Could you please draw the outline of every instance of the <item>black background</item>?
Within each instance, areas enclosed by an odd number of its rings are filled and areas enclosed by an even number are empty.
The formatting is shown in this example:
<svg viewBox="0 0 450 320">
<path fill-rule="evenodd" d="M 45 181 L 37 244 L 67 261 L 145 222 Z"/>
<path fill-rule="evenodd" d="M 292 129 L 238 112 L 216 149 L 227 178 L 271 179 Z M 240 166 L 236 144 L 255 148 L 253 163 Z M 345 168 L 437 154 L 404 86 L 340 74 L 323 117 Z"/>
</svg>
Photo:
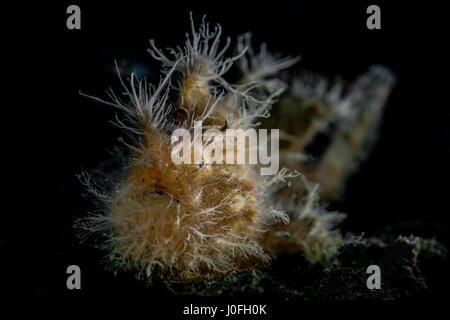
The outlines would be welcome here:
<svg viewBox="0 0 450 320">
<path fill-rule="evenodd" d="M 121 132 L 112 123 L 116 111 L 79 95 L 79 91 L 104 98 L 107 87 L 119 88 L 113 68 L 115 60 L 127 70 L 146 65 L 149 79 L 159 79 L 159 67 L 146 51 L 150 37 L 162 48 L 181 44 L 190 28 L 188 11 L 193 11 L 197 26 L 205 13 L 210 24 L 221 23 L 224 36 L 230 36 L 234 44 L 237 35 L 251 30 L 255 44 L 266 41 L 269 49 L 288 55 L 302 55 L 302 60 L 292 69 L 316 71 L 329 76 L 341 75 L 349 81 L 373 64 L 385 64 L 396 74 L 398 82 L 389 100 L 380 132 L 380 137 L 369 158 L 349 181 L 345 197 L 329 207 L 349 214 L 342 228 L 344 232 L 379 234 L 385 232 L 434 236 L 448 245 L 448 214 L 450 146 L 450 112 L 448 104 L 448 50 L 444 45 L 448 39 L 443 8 L 430 2 L 398 4 L 376 1 L 335 3 L 331 1 L 258 1 L 192 2 L 154 1 L 93 4 L 88 1 L 62 1 L 57 4 L 26 5 L 11 12 L 17 17 L 10 25 L 11 30 L 21 30 L 20 37 L 11 36 L 13 45 L 4 49 L 19 61 L 7 66 L 21 71 L 15 73 L 15 109 L 20 115 L 19 130 L 9 131 L 9 135 L 20 138 L 10 158 L 18 165 L 20 175 L 13 174 L 13 196 L 4 201 L 14 204 L 5 212 L 13 218 L 11 223 L 2 223 L 2 276 L 8 292 L 44 296 L 82 296 L 145 295 L 145 288 L 131 277 L 115 277 L 105 272 L 98 263 L 99 255 L 93 248 L 78 244 L 72 229 L 73 221 L 93 208 L 76 176 L 84 170 L 90 171 L 110 156 L 105 150 L 116 144 Z M 71 264 L 79 264 L 83 272 L 83 289 L 77 293 L 66 290 L 66 267 Z M 382 30 L 367 30 L 366 25 L 366 9 L 371 3 L 381 6 Z M 81 30 L 67 30 L 66 25 L 66 9 L 72 3 L 81 7 Z"/>
</svg>

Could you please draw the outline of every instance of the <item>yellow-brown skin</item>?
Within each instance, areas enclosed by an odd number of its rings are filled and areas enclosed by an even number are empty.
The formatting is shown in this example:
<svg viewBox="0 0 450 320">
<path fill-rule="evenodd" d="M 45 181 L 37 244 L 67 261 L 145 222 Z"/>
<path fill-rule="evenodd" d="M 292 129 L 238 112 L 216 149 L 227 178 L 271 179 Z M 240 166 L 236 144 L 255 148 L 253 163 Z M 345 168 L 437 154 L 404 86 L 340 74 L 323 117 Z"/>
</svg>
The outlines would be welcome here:
<svg viewBox="0 0 450 320">
<path fill-rule="evenodd" d="M 311 261 L 322 261 L 326 253 L 336 243 L 325 230 L 321 230 L 320 220 L 312 214 L 307 218 L 294 218 L 288 226 L 281 221 L 271 225 L 271 216 L 280 215 L 270 205 L 267 195 L 270 184 L 260 176 L 256 166 L 242 164 L 174 164 L 171 158 L 170 132 L 150 125 L 145 116 L 141 124 L 143 136 L 138 147 L 132 156 L 124 179 L 108 205 L 110 211 L 104 216 L 107 221 L 109 260 L 113 269 L 135 270 L 139 276 L 151 281 L 155 273 L 164 278 L 189 279 L 200 276 L 228 273 L 235 270 L 261 266 L 267 263 L 279 253 L 303 251 Z M 195 78 L 195 74 L 186 76 L 181 86 L 180 96 L 175 110 L 184 110 L 187 129 L 192 129 L 193 120 L 201 114 L 215 102 L 206 82 Z M 209 116 L 203 119 L 204 123 L 219 127 L 226 123 L 225 119 L 227 115 L 238 122 L 238 106 L 233 104 L 233 96 L 229 95 L 224 97 Z"/>
<path fill-rule="evenodd" d="M 159 275 L 166 277 L 190 278 L 202 275 L 224 273 L 268 262 L 269 256 L 265 253 L 258 240 L 265 227 L 262 216 L 268 213 L 262 194 L 265 188 L 259 189 L 264 184 L 258 172 L 251 165 L 219 164 L 176 164 L 172 162 L 170 136 L 167 132 L 148 127 L 144 139 L 132 158 L 131 165 L 127 175 L 113 199 L 109 216 L 112 232 L 113 247 L 110 256 L 114 263 L 127 269 L 137 269 L 139 274 L 151 278 L 152 273 L 157 270 Z M 202 112 L 201 108 L 188 104 L 191 100 L 204 101 L 211 97 L 209 90 L 202 90 L 207 87 L 196 79 L 186 78 L 181 87 L 182 108 Z"/>
<path fill-rule="evenodd" d="M 186 77 L 185 78 L 180 89 L 180 94 L 178 102 L 178 107 L 188 108 L 194 106 L 206 106 L 208 103 L 208 99 L 210 95 L 209 89 L 207 85 L 204 81 L 199 80 L 195 77 Z"/>
<path fill-rule="evenodd" d="M 333 221 L 337 221 L 337 215 L 326 212 L 320 208 L 317 195 L 321 189 L 305 180 L 294 179 L 293 188 L 284 188 L 280 191 L 272 190 L 272 181 L 260 176 L 257 166 L 242 164 L 175 164 L 172 160 L 171 130 L 177 127 L 193 130 L 195 120 L 202 120 L 204 128 L 212 127 L 224 134 L 227 127 L 246 130 L 254 124 L 254 117 L 241 114 L 243 86 L 219 98 L 211 92 L 208 82 L 213 79 L 218 69 L 212 68 L 214 52 L 204 56 L 194 49 L 190 51 L 190 59 L 184 60 L 185 56 L 179 56 L 179 61 L 172 63 L 157 48 L 153 56 L 184 74 L 170 126 L 160 126 L 160 119 L 154 120 L 151 111 L 156 100 L 136 98 L 135 92 L 127 91 L 137 111 L 120 105 L 139 124 L 140 142 L 130 158 L 125 176 L 114 194 L 107 199 L 107 211 L 102 217 L 95 217 L 86 228 L 106 234 L 107 239 L 103 247 L 107 249 L 112 269 L 135 270 L 139 276 L 151 281 L 155 274 L 164 278 L 189 279 L 200 276 L 222 274 L 236 270 L 264 265 L 281 253 L 303 252 L 310 262 L 326 261 L 334 252 L 341 238 L 331 231 Z M 314 100 L 305 102 L 298 100 L 279 103 L 278 110 L 282 111 L 269 128 L 285 129 L 288 138 L 280 153 L 282 165 L 305 172 L 308 179 L 323 184 L 323 195 L 328 199 L 336 194 L 348 172 L 347 163 L 359 154 L 376 114 L 367 113 L 336 137 L 319 163 L 315 168 L 282 156 L 284 154 L 301 152 L 317 132 L 321 121 L 329 118 L 336 108 Z M 284 212 L 274 209 L 275 204 L 282 207 L 289 217 Z M 245 84 L 249 76 L 244 74 L 241 84 Z M 200 32 L 196 39 L 210 35 Z M 299 201 L 289 201 L 296 196 Z"/>
</svg>

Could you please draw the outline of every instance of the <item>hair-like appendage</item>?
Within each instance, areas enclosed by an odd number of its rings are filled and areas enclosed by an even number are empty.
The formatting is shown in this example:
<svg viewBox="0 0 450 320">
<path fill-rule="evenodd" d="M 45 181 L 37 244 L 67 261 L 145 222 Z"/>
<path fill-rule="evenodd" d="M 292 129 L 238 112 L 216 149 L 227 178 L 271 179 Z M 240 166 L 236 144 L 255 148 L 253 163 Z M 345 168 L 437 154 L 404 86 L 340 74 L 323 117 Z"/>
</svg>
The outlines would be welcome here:
<svg viewBox="0 0 450 320">
<path fill-rule="evenodd" d="M 112 102 L 95 99 L 116 107 L 125 112 L 125 121 L 118 120 L 118 125 L 136 134 L 139 138 L 133 150 L 124 178 L 111 195 L 104 197 L 105 206 L 104 215 L 95 215 L 84 220 L 82 225 L 85 230 L 94 231 L 107 235 L 107 240 L 101 244 L 107 250 L 112 269 L 131 269 L 150 280 L 155 270 L 163 277 L 191 278 L 202 275 L 224 273 L 239 269 L 263 264 L 269 262 L 269 256 L 258 241 L 271 223 L 280 221 L 289 222 L 284 212 L 273 207 L 267 193 L 273 184 L 283 180 L 283 176 L 291 176 L 283 170 L 269 180 L 261 177 L 255 166 L 247 164 L 215 164 L 204 158 L 202 164 L 177 164 L 172 161 L 171 154 L 175 146 L 171 142 L 171 134 L 175 128 L 195 129 L 195 121 L 212 124 L 226 120 L 216 113 L 224 106 L 222 101 L 228 101 L 226 107 L 234 110 L 227 115 L 229 127 L 248 129 L 257 117 L 267 116 L 267 110 L 273 102 L 273 95 L 259 102 L 253 101 L 254 110 L 248 110 L 243 95 L 235 98 L 241 105 L 229 105 L 236 92 L 215 94 L 208 83 L 218 80 L 238 57 L 221 59 L 228 44 L 218 53 L 221 28 L 217 26 L 214 33 L 210 33 L 208 25 L 204 22 L 197 33 L 192 23 L 192 38 L 187 38 L 184 49 L 174 52 L 174 61 L 170 60 L 152 43 L 152 55 L 168 67 L 165 77 L 157 88 L 148 88 L 145 81 L 138 81 L 132 73 L 129 86 L 121 79 L 122 86 L 128 101 L 122 101 L 113 92 L 109 92 Z M 172 114 L 168 101 L 170 79 L 174 71 L 180 71 L 183 76 L 179 92 L 179 97 L 172 109 L 185 111 L 185 118 L 181 121 L 169 120 Z M 202 147 L 214 144 L 216 139 L 207 142 L 201 141 Z M 225 135 L 225 131 L 217 126 L 219 134 Z M 194 143 L 192 153 L 196 152 Z"/>
<path fill-rule="evenodd" d="M 290 220 L 289 224 L 276 223 L 272 225 L 268 231 L 264 233 L 262 241 L 264 247 L 269 254 L 274 257 L 281 254 L 302 252 L 310 262 L 319 262 L 323 263 L 329 261 L 334 255 L 339 247 L 342 243 L 342 238 L 339 232 L 334 228 L 346 217 L 342 213 L 326 211 L 320 204 L 318 194 L 319 184 L 307 180 L 305 176 L 301 176 L 301 184 L 304 189 L 303 195 L 293 194 L 289 200 L 282 197 L 278 198 L 279 204 L 286 212 L 289 216 Z"/>
<path fill-rule="evenodd" d="M 282 127 L 280 147 L 280 157 L 282 166 L 302 172 L 308 179 L 321 184 L 318 192 L 322 201 L 329 201 L 341 194 L 346 180 L 364 158 L 373 143 L 386 101 L 395 83 L 395 77 L 389 70 L 381 66 L 372 66 L 367 73 L 361 76 L 353 83 L 346 85 L 339 79 L 330 84 L 327 80 L 322 77 L 305 73 L 294 80 L 288 95 L 274 107 L 272 116 L 266 125 Z M 316 143 L 315 138 L 320 135 L 326 135 L 329 141 L 322 152 L 316 156 L 308 153 L 308 147 Z M 293 188 L 301 195 L 305 186 L 301 183 L 294 183 Z M 292 190 L 286 189 L 282 191 L 286 197 L 290 197 Z"/>
<path fill-rule="evenodd" d="M 123 111 L 124 119 L 117 119 L 117 125 L 135 137 L 134 143 L 129 146 L 131 154 L 121 180 L 109 193 L 97 189 L 86 174 L 84 181 L 89 190 L 101 201 L 103 211 L 80 220 L 78 225 L 84 232 L 101 235 L 99 246 L 106 250 L 110 268 L 114 270 L 135 270 L 138 276 L 151 281 L 155 274 L 164 278 L 190 279 L 198 276 L 220 274 L 265 264 L 280 253 L 302 251 L 310 261 L 325 261 L 335 250 L 340 236 L 331 229 L 341 216 L 324 210 L 318 202 L 318 184 L 295 178 L 299 175 L 284 168 L 270 178 L 261 176 L 256 164 L 220 164 L 203 157 L 201 163 L 175 163 L 171 157 L 178 146 L 172 142 L 172 133 L 179 128 L 194 133 L 195 142 L 191 146 L 191 155 L 201 154 L 199 148 L 223 149 L 222 141 L 226 141 L 226 129 L 248 129 L 259 125 L 258 119 L 269 119 L 271 108 L 286 88 L 286 84 L 275 77 L 279 72 L 297 62 L 299 58 L 282 58 L 268 52 L 264 43 L 257 55 L 250 46 L 250 34 L 245 34 L 238 39 L 237 54 L 228 58 L 224 56 L 231 40 L 220 49 L 221 26 L 217 25 L 212 33 L 205 20 L 197 31 L 191 15 L 191 35 L 187 37 L 183 48 L 170 49 L 171 59 L 151 41 L 150 54 L 165 67 L 164 76 L 158 86 L 154 87 L 132 74 L 128 83 L 119 76 L 125 98 L 121 98 L 110 90 L 108 101 L 93 97 L 97 101 L 111 105 Z M 391 86 L 389 72 L 378 68 L 361 78 L 347 94 L 342 95 L 338 84 L 332 91 L 323 90 L 321 84 L 310 86 L 305 82 L 295 83 L 291 93 L 277 105 L 277 124 L 271 127 L 286 129 L 283 137 L 287 142 L 280 160 L 288 168 L 305 170 L 310 180 L 324 185 L 326 193 L 335 190 L 348 170 L 345 163 L 359 154 L 364 140 L 372 131 Z M 296 158 L 310 139 L 333 119 L 337 119 L 342 123 L 322 162 L 312 171 Z M 237 62 L 243 77 L 237 85 L 228 84 L 222 76 Z M 204 128 L 212 129 L 221 139 L 196 140 L 195 132 L 200 120 Z M 176 101 L 171 101 L 172 77 L 176 71 L 182 74 Z M 297 193 L 290 198 L 285 196 L 287 188 L 279 191 L 280 185 L 286 184 L 286 179 L 290 179 Z"/>
</svg>

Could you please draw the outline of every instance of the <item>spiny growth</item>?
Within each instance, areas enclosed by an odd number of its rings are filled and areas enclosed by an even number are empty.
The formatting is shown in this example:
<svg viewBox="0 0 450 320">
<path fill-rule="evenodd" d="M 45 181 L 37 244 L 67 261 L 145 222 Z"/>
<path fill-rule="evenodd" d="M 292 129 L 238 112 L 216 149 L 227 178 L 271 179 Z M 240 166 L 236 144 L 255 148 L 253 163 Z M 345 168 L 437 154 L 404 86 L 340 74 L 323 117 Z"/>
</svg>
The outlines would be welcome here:
<svg viewBox="0 0 450 320">
<path fill-rule="evenodd" d="M 218 24 L 212 33 L 204 20 L 197 32 L 191 17 L 191 35 L 187 37 L 184 47 L 170 50 L 171 59 L 151 41 L 150 54 L 164 65 L 165 75 L 156 88 L 131 74 L 129 85 L 119 76 L 126 99 L 122 100 L 112 91 L 108 92 L 110 101 L 93 98 L 122 110 L 126 119 L 117 121 L 118 126 L 132 133 L 136 138 L 134 144 L 129 146 L 132 153 L 121 182 L 108 194 L 97 191 L 87 178 L 85 185 L 102 200 L 103 214 L 94 214 L 80 221 L 81 229 L 106 236 L 99 245 L 108 251 L 107 257 L 113 269 L 136 270 L 138 276 L 151 280 L 155 273 L 162 277 L 188 279 L 196 276 L 217 274 L 266 264 L 279 253 L 289 251 L 303 251 L 311 262 L 327 259 L 335 248 L 339 238 L 331 229 L 338 216 L 321 210 L 317 196 L 318 185 L 297 178 L 298 174 L 283 169 L 270 179 L 261 177 L 256 165 L 242 164 L 215 164 L 206 160 L 201 164 L 175 164 L 171 157 L 174 146 L 171 142 L 171 133 L 180 127 L 193 132 L 198 121 L 224 135 L 227 128 L 246 129 L 259 125 L 258 119 L 270 120 L 270 109 L 288 85 L 274 77 L 283 69 L 297 62 L 298 58 L 280 58 L 267 52 L 264 44 L 257 55 L 250 46 L 250 35 L 246 34 L 238 39 L 237 52 L 234 57 L 224 58 L 230 43 L 229 38 L 224 46 L 220 46 L 221 28 Z M 236 62 L 242 73 L 242 80 L 233 86 L 222 77 Z M 288 178 L 304 188 L 289 201 L 283 195 L 287 189 L 280 188 Z M 360 98 L 351 96 L 348 107 L 332 101 L 326 102 L 328 112 L 344 113 Z M 292 152 L 299 152 L 308 133 L 286 132 L 292 135 Z M 171 80 L 176 71 L 183 76 L 177 91 L 177 99 L 170 105 Z M 304 99 L 311 99 L 312 94 L 301 93 L 302 85 L 294 83 L 294 89 L 300 97 L 299 109 L 304 110 Z M 321 117 L 321 111 L 304 120 L 308 112 L 300 114 L 300 121 L 312 123 Z M 367 130 L 366 122 L 353 115 L 357 126 L 363 123 L 358 132 Z M 298 163 L 284 158 L 285 166 L 295 168 Z M 209 147 L 217 141 L 213 139 L 202 143 L 202 147 Z M 284 97 L 276 108 L 283 108 L 286 104 Z M 192 144 L 192 155 L 197 151 Z M 357 142 L 353 148 L 360 148 Z"/>
</svg>

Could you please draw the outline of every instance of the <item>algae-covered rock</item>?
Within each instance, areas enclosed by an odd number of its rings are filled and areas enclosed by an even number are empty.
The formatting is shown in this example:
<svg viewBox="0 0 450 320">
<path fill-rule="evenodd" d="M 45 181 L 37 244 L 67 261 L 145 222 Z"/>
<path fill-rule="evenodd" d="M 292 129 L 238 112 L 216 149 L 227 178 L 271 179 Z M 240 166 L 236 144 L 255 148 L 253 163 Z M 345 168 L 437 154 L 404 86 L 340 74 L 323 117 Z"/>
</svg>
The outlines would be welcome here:
<svg viewBox="0 0 450 320">
<path fill-rule="evenodd" d="M 395 239 L 370 238 L 370 239 L 355 238 L 345 241 L 334 259 L 325 265 L 309 263 L 302 254 L 292 254 L 281 256 L 268 268 L 260 270 L 254 269 L 234 272 L 226 276 L 198 278 L 192 281 L 176 282 L 166 282 L 167 289 L 171 294 L 194 295 L 206 297 L 237 297 L 244 296 L 275 297 L 278 301 L 295 300 L 363 300 L 367 299 L 384 300 L 395 300 L 420 297 L 440 297 L 445 296 L 445 289 L 448 283 L 445 271 L 449 266 L 446 249 L 437 241 L 412 236 L 408 237 L 399 236 Z M 367 289 L 367 279 L 372 275 L 366 271 L 370 265 L 377 265 L 380 269 L 381 289 Z"/>
</svg>

